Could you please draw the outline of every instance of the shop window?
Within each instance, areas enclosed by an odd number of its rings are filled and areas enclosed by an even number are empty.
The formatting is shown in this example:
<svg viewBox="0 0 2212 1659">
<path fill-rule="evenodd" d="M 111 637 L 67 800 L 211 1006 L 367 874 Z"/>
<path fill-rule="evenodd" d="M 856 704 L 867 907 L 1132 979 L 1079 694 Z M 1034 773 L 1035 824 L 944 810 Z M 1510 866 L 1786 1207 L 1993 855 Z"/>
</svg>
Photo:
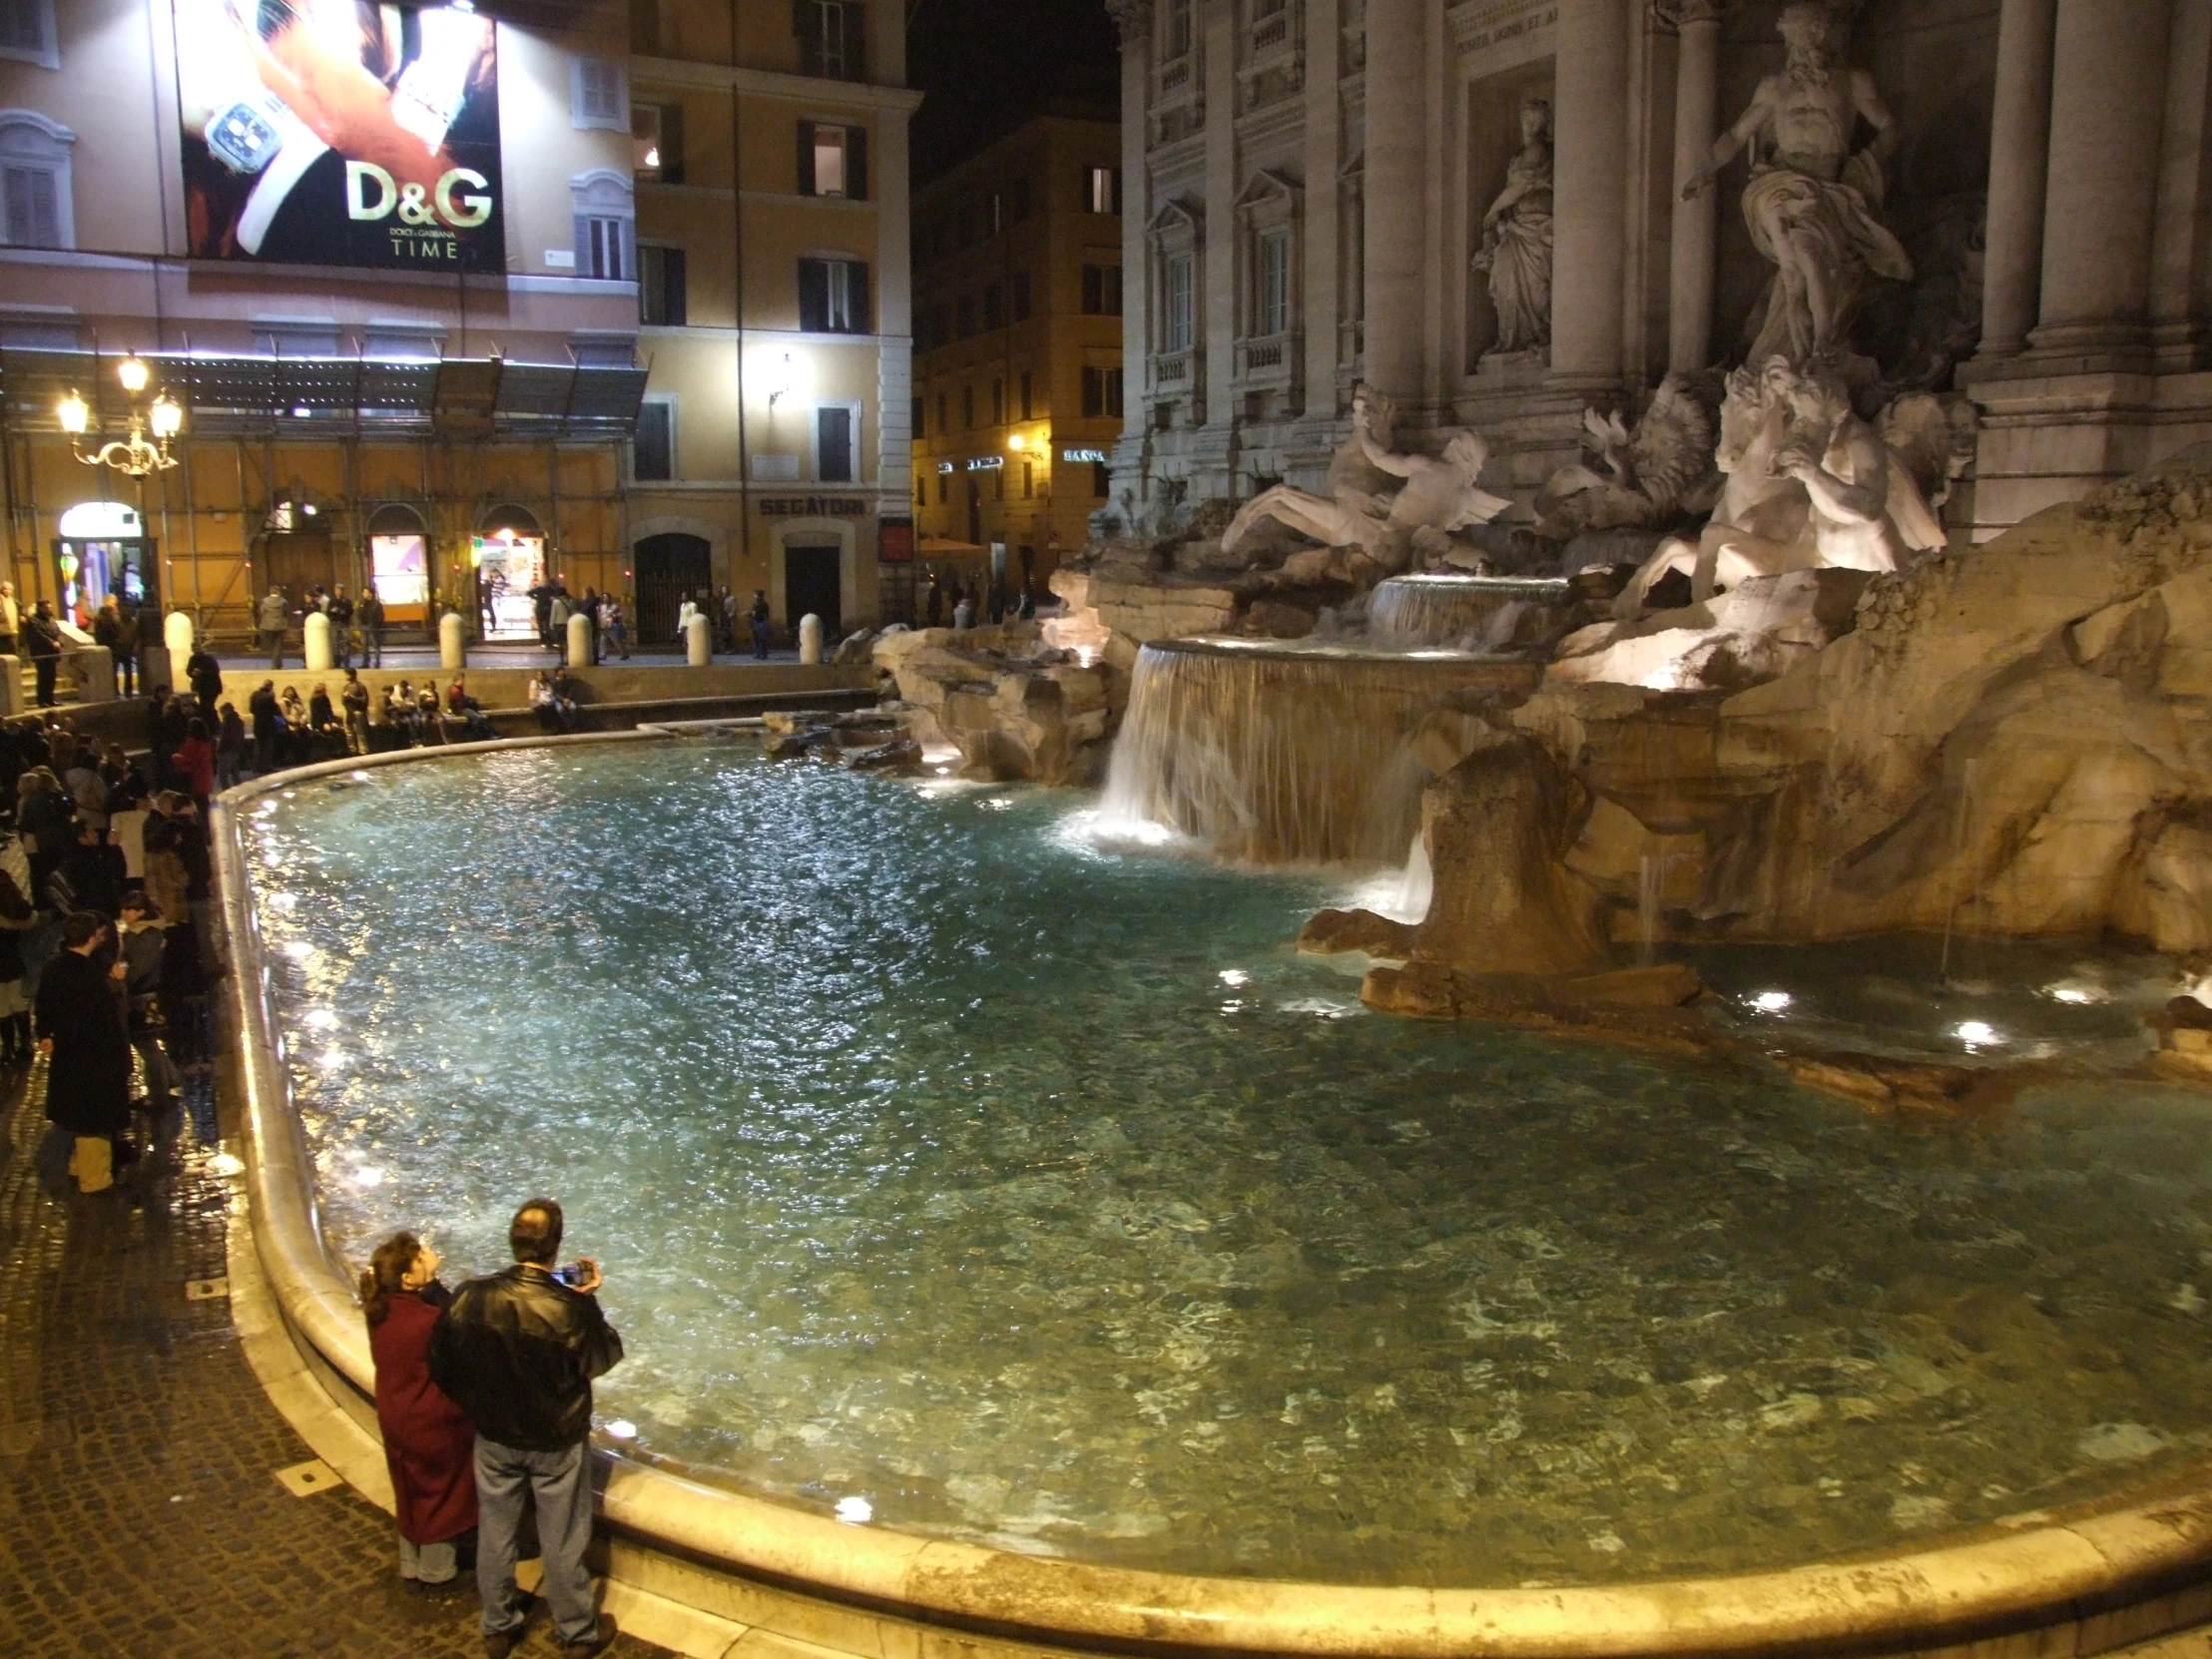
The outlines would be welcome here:
<svg viewBox="0 0 2212 1659">
<path fill-rule="evenodd" d="M 1085 264 L 1082 276 L 1084 313 L 1096 315 L 1120 315 L 1122 311 L 1122 274 L 1119 265 Z"/>
<path fill-rule="evenodd" d="M 672 398 L 648 397 L 641 404 L 634 442 L 633 477 L 639 481 L 669 481 L 674 478 L 675 436 L 675 405 Z"/>
<path fill-rule="evenodd" d="M 647 325 L 681 326 L 686 324 L 688 315 L 687 257 L 684 249 L 657 245 L 640 245 L 637 250 L 641 321 Z"/>
<path fill-rule="evenodd" d="M 864 263 L 843 259 L 804 259 L 799 262 L 801 328 L 811 332 L 865 333 L 869 330 L 868 268 Z"/>
<path fill-rule="evenodd" d="M 681 105 L 639 103 L 632 106 L 633 161 L 635 170 L 640 179 L 671 184 L 683 184 L 685 177 L 683 109 Z"/>
<path fill-rule="evenodd" d="M 577 276 L 612 280 L 630 280 L 636 278 L 635 226 L 635 193 L 632 179 L 609 169 L 596 169 L 570 180 L 574 234 L 573 255 Z"/>
<path fill-rule="evenodd" d="M 0 0 L 0 58 L 28 62 L 50 70 L 61 67 L 53 0 Z"/>
<path fill-rule="evenodd" d="M 70 159 L 75 133 L 35 111 L 17 109 L 0 111 L 0 244 L 11 247 L 74 248 L 74 233 Z"/>
<path fill-rule="evenodd" d="M 1089 167 L 1084 170 L 1084 193 L 1085 209 L 1089 214 L 1115 216 L 1121 212 L 1121 169 L 1110 167 Z"/>
<path fill-rule="evenodd" d="M 857 0 L 794 0 L 794 24 L 800 47 L 801 73 L 813 77 L 856 81 L 864 78 L 865 9 Z"/>
<path fill-rule="evenodd" d="M 866 130 L 856 126 L 802 121 L 798 125 L 799 193 L 803 195 L 863 200 L 867 199 Z"/>
<path fill-rule="evenodd" d="M 623 132 L 630 124 L 629 101 L 626 94 L 624 65 L 618 60 L 584 57 L 571 59 L 571 126 L 578 130 L 608 129 Z"/>
<path fill-rule="evenodd" d="M 857 480 L 857 430 L 859 413 L 857 404 L 821 404 L 815 411 L 815 477 L 822 483 L 851 483 Z"/>
</svg>

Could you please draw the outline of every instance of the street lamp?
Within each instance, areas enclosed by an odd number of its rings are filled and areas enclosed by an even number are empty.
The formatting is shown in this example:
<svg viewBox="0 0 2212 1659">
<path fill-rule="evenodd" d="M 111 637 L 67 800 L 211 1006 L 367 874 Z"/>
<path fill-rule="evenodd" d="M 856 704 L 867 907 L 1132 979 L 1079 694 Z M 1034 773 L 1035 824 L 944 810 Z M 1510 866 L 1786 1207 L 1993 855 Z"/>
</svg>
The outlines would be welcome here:
<svg viewBox="0 0 2212 1659">
<path fill-rule="evenodd" d="M 149 365 L 134 355 L 118 364 L 118 379 L 132 400 L 127 438 L 107 442 L 88 454 L 80 442 L 93 426 L 92 408 L 77 390 L 71 389 L 56 405 L 57 422 L 71 436 L 73 453 L 85 464 L 109 467 L 136 478 L 178 466 L 180 459 L 170 453 L 171 441 L 183 430 L 184 410 L 166 391 L 159 392 L 142 412 L 137 400 L 151 382 Z M 150 427 L 156 442 L 148 442 L 146 434 Z"/>
</svg>

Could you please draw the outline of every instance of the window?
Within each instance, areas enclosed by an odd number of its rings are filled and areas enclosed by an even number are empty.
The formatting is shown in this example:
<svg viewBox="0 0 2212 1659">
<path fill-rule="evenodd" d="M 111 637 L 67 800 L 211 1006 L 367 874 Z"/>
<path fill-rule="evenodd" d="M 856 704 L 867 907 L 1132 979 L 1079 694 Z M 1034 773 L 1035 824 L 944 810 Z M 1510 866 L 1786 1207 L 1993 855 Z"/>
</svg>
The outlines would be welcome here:
<svg viewBox="0 0 2212 1659">
<path fill-rule="evenodd" d="M 1255 333 L 1265 336 L 1282 334 L 1290 330 L 1290 268 L 1291 238 L 1288 229 L 1265 232 L 1257 240 L 1255 310 Z"/>
<path fill-rule="evenodd" d="M 675 433 L 675 409 L 673 400 L 663 397 L 649 397 L 641 404 L 633 448 L 633 477 L 639 481 L 668 481 L 674 478 Z"/>
<path fill-rule="evenodd" d="M 655 245 L 641 245 L 637 249 L 641 322 L 649 325 L 681 326 L 687 323 L 686 255 L 684 249 Z"/>
<path fill-rule="evenodd" d="M 940 390 L 936 396 L 936 429 L 939 436 L 947 435 L 951 429 L 948 418 L 947 394 Z"/>
<path fill-rule="evenodd" d="M 995 331 L 1004 325 L 1003 289 L 999 283 L 993 282 L 986 285 L 983 291 L 982 318 L 985 331 Z"/>
<path fill-rule="evenodd" d="M 1091 463 L 1091 494 L 1094 499 L 1105 499 L 1109 493 L 1109 467 L 1103 463 Z"/>
<path fill-rule="evenodd" d="M 1025 500 L 1034 499 L 1034 463 L 1025 458 L 1021 465 L 1022 477 L 1021 497 Z"/>
<path fill-rule="evenodd" d="M 578 57 L 571 60 L 571 126 L 579 130 L 596 129 L 625 130 L 631 124 L 623 64 L 619 60 Z"/>
<path fill-rule="evenodd" d="M 1118 265 L 1086 264 L 1083 268 L 1083 309 L 1088 315 L 1119 315 L 1122 311 L 1122 272 Z"/>
<path fill-rule="evenodd" d="M 1033 381 L 1032 371 L 1024 368 L 1019 375 L 1019 402 L 1020 418 L 1025 421 L 1033 418 L 1033 403 L 1032 399 Z"/>
<path fill-rule="evenodd" d="M 911 418 L 910 436 L 917 438 L 924 436 L 925 414 L 926 405 L 924 396 L 916 395 L 911 400 Z"/>
<path fill-rule="evenodd" d="M 987 235 L 996 237 L 1004 228 L 1004 202 L 1000 193 L 994 192 L 988 197 L 987 208 Z"/>
<path fill-rule="evenodd" d="M 1002 466 L 993 469 L 990 474 L 993 486 L 993 500 L 1002 502 L 1005 498 L 1005 470 Z"/>
<path fill-rule="evenodd" d="M 1026 222 L 1031 212 L 1031 181 L 1026 175 L 1013 179 L 1010 188 L 1010 213 L 1012 222 L 1017 224 Z"/>
<path fill-rule="evenodd" d="M 1165 262 L 1163 303 L 1163 346 L 1169 353 L 1189 350 L 1193 342 L 1193 257 L 1181 254 Z"/>
<path fill-rule="evenodd" d="M 862 262 L 840 259 L 804 259 L 799 262 L 801 329 L 813 332 L 864 333 L 869 331 L 868 269 Z"/>
<path fill-rule="evenodd" d="M 1121 210 L 1121 177 L 1119 168 L 1103 167 L 1089 167 L 1084 172 L 1084 196 L 1086 212 L 1096 215 L 1118 215 Z"/>
<path fill-rule="evenodd" d="M 1015 273 L 1011 280 L 1011 311 L 1013 320 L 1018 322 L 1028 320 L 1032 314 L 1031 279 L 1028 271 Z"/>
<path fill-rule="evenodd" d="M 863 200 L 867 197 L 866 130 L 860 127 L 801 121 L 798 128 L 799 193 L 803 195 Z"/>
<path fill-rule="evenodd" d="M 661 56 L 661 29 L 660 0 L 629 0 L 628 9 L 631 52 L 633 56 Z"/>
<path fill-rule="evenodd" d="M 994 426 L 1004 424 L 1004 382 L 1000 379 L 994 378 L 991 383 L 991 422 Z"/>
<path fill-rule="evenodd" d="M 637 278 L 635 245 L 635 193 L 632 177 L 607 169 L 596 169 L 570 180 L 574 232 L 573 257 L 578 276 L 620 280 Z"/>
<path fill-rule="evenodd" d="M 795 31 L 799 38 L 801 73 L 814 77 L 854 81 L 863 79 L 865 14 L 863 6 L 854 0 L 794 0 Z"/>
<path fill-rule="evenodd" d="M 1119 416 L 1123 411 L 1122 373 L 1118 367 L 1106 368 L 1086 365 L 1082 370 L 1082 412 L 1086 417 Z"/>
<path fill-rule="evenodd" d="M 70 154 L 75 134 L 33 110 L 0 110 L 0 246 L 60 249 L 74 247 Z"/>
<path fill-rule="evenodd" d="M 631 114 L 634 169 L 640 179 L 680 185 L 684 180 L 683 109 L 679 105 L 633 104 Z"/>
<path fill-rule="evenodd" d="M 917 510 L 926 508 L 928 504 L 926 478 L 917 476 L 915 486 L 915 505 Z"/>
<path fill-rule="evenodd" d="M 962 424 L 964 430 L 973 430 L 976 424 L 975 419 L 974 391 L 971 383 L 962 387 Z"/>
<path fill-rule="evenodd" d="M 29 62 L 50 69 L 59 69 L 60 63 L 53 0 L 0 0 L 0 58 Z"/>
<path fill-rule="evenodd" d="M 1170 62 L 1190 56 L 1193 41 L 1192 18 L 1192 0 L 1166 0 L 1163 21 L 1163 60 Z"/>
<path fill-rule="evenodd" d="M 964 293 L 958 297 L 956 305 L 956 337 L 963 339 L 975 333 L 975 304 L 973 295 Z"/>
<path fill-rule="evenodd" d="M 826 404 L 817 407 L 815 421 L 816 479 L 825 483 L 850 483 L 856 481 L 856 431 L 858 414 L 856 406 L 847 404 Z"/>
<path fill-rule="evenodd" d="M 947 504 L 949 496 L 950 475 L 940 472 L 937 479 L 937 505 L 942 506 Z"/>
</svg>

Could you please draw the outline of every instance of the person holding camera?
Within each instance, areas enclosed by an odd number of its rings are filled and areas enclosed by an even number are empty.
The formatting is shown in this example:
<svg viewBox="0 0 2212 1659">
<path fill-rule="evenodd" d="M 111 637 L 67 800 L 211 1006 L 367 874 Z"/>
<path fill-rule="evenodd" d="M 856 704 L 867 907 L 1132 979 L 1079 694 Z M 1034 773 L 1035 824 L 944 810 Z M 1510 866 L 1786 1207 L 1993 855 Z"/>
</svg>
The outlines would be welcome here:
<svg viewBox="0 0 2212 1659">
<path fill-rule="evenodd" d="M 589 1258 L 556 1270 L 565 1225 L 557 1201 L 533 1197 L 514 1214 L 508 1234 L 514 1265 L 500 1274 L 463 1283 L 430 1339 L 429 1377 L 469 1417 L 476 1427 L 475 1472 L 479 1506 L 477 1571 L 485 1649 L 491 1659 L 504 1659 L 522 1639 L 526 1616 L 515 1595 L 516 1540 L 526 1497 L 534 1502 L 543 1563 L 543 1588 L 567 1659 L 590 1659 L 614 1642 L 614 1620 L 597 1612 L 584 1559 L 592 1528 L 592 1494 L 585 1451 L 592 1418 L 592 1382 L 621 1362 L 624 1348 L 595 1300 L 603 1278 Z"/>
</svg>

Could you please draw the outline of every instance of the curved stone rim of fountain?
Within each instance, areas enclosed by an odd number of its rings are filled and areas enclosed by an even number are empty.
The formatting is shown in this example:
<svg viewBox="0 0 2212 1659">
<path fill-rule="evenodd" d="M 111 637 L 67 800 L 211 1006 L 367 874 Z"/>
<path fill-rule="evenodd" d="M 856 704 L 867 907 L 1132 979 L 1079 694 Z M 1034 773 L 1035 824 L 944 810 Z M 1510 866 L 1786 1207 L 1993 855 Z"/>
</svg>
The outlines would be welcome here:
<svg viewBox="0 0 2212 1659">
<path fill-rule="evenodd" d="M 1479 667 L 1522 672 L 1532 669 L 1539 678 L 1543 665 L 1527 658 L 1497 653 L 1470 652 L 1444 647 L 1390 647 L 1366 641 L 1306 638 L 1286 640 L 1229 635 L 1195 635 L 1143 644 L 1142 651 L 1191 655 L 1216 655 L 1275 662 L 1328 662 L 1397 666 Z"/>
<path fill-rule="evenodd" d="M 599 1437 L 603 1521 L 630 1541 L 688 1564 L 866 1612 L 1077 1650 L 1342 1656 L 1346 1659 L 1586 1659 L 1659 1654 L 1899 1652 L 2073 1623 L 2106 1637 L 2064 1649 L 2085 1654 L 2161 1633 L 2212 1612 L 2212 1465 L 2190 1470 L 2190 1488 L 2056 1523 L 1886 1555 L 1744 1574 L 1553 1589 L 1377 1587 L 1207 1577 L 1104 1567 L 849 1524 L 630 1459 Z M 241 813 L 249 803 L 323 778 L 390 765 L 467 760 L 502 752 L 589 744 L 673 741 L 674 733 L 650 727 L 633 732 L 456 745 L 320 764 L 241 785 L 217 799 L 215 849 L 233 952 L 232 999 L 241 1032 L 246 1176 L 253 1237 L 290 1339 L 335 1404 L 373 1429 L 373 1364 L 352 1288 L 321 1243 L 312 1159 L 276 1062 L 269 977 L 248 885 Z"/>
</svg>

